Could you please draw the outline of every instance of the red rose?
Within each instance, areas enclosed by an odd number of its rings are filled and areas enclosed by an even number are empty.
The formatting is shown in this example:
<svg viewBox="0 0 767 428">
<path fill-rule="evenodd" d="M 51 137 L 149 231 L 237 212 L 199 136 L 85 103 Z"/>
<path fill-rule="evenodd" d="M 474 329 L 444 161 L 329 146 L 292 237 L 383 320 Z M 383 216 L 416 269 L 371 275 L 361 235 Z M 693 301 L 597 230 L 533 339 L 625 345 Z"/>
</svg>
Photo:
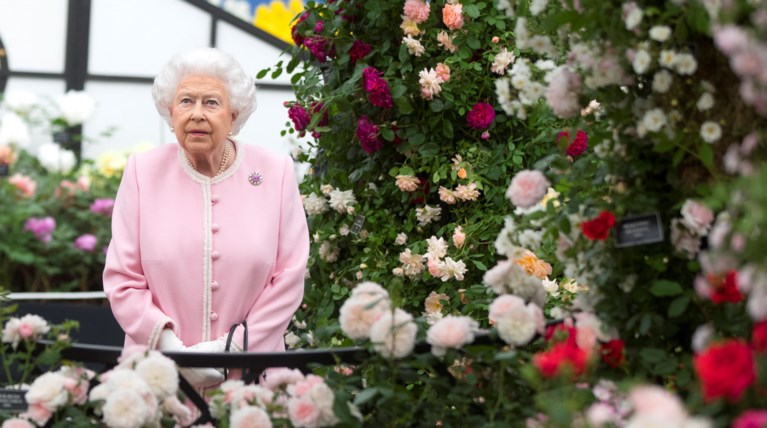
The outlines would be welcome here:
<svg viewBox="0 0 767 428">
<path fill-rule="evenodd" d="M 588 147 L 588 137 L 586 133 L 582 130 L 578 130 L 575 139 L 567 146 L 566 151 L 567 155 L 572 157 L 576 157 L 584 153 Z M 557 138 L 557 142 L 569 142 L 569 131 L 563 131 L 558 134 Z"/>
<path fill-rule="evenodd" d="M 754 325 L 752 335 L 752 346 L 755 351 L 761 353 L 767 353 L 767 320 L 761 322 Z"/>
<path fill-rule="evenodd" d="M 350 58 L 351 63 L 353 64 L 367 56 L 372 50 L 372 47 L 368 44 L 360 40 L 355 40 L 349 52 Z"/>
<path fill-rule="evenodd" d="M 711 274 L 707 275 L 709 283 L 712 287 L 711 298 L 712 302 L 717 304 L 727 302 L 736 303 L 742 301 L 744 297 L 739 290 L 738 285 L 737 271 L 731 270 L 724 275 L 724 277 Z"/>
<path fill-rule="evenodd" d="M 726 398 L 733 402 L 738 401 L 743 393 L 756 379 L 755 366 L 751 348 L 744 342 L 740 340 L 729 340 L 729 341 L 713 345 L 700 354 L 694 356 L 694 364 L 696 372 L 701 382 L 704 397 L 707 402 L 722 397 Z"/>
<path fill-rule="evenodd" d="M 610 231 L 617 221 L 615 217 L 610 211 L 602 211 L 597 217 L 591 220 L 581 223 L 581 230 L 585 237 L 591 240 L 605 240 L 609 235 Z"/>
<path fill-rule="evenodd" d="M 363 115 L 358 118 L 356 134 L 364 151 L 368 154 L 372 154 L 383 148 L 383 142 L 380 137 L 379 132 L 379 127 L 372 122 L 366 115 Z"/>
<path fill-rule="evenodd" d="M 393 107 L 393 101 L 387 81 L 381 77 L 382 73 L 373 67 L 366 67 L 363 71 L 363 87 L 368 94 L 370 102 L 375 106 L 387 109 Z"/>
<path fill-rule="evenodd" d="M 552 348 L 547 351 L 536 354 L 533 359 L 534 364 L 542 376 L 549 378 L 555 377 L 564 370 L 570 370 L 572 375 L 577 376 L 582 374 L 585 370 L 588 357 L 587 352 L 578 347 L 574 340 L 567 340 L 567 341 L 556 343 Z"/>
<path fill-rule="evenodd" d="M 614 339 L 606 343 L 601 344 L 601 359 L 609 366 L 615 368 L 623 366 L 625 362 L 624 353 L 624 344 L 622 340 L 618 339 Z"/>
<path fill-rule="evenodd" d="M 483 130 L 489 128 L 495 117 L 495 113 L 494 109 L 490 104 L 483 102 L 477 102 L 472 108 L 470 112 L 466 116 L 469 127 L 473 129 Z"/>
<path fill-rule="evenodd" d="M 295 104 L 289 108 L 288 113 L 289 118 L 293 121 L 294 127 L 296 131 L 305 131 L 310 122 L 310 116 L 305 108 L 297 104 Z"/>
</svg>

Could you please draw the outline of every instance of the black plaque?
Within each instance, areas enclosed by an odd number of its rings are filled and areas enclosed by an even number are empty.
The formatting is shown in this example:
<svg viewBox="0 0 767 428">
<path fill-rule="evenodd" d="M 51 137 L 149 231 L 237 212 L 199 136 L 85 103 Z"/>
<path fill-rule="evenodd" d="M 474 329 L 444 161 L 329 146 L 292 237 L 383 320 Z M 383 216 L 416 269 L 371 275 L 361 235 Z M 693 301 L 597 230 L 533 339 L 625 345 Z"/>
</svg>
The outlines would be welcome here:
<svg viewBox="0 0 767 428">
<path fill-rule="evenodd" d="M 352 234 L 357 235 L 358 235 L 364 225 L 365 217 L 361 215 L 357 215 L 353 224 L 350 230 Z"/>
<path fill-rule="evenodd" d="M 0 412 L 10 412 L 14 413 L 26 411 L 28 406 L 25 399 L 26 390 L 14 389 L 0 389 Z"/>
<path fill-rule="evenodd" d="M 615 229 L 615 246 L 619 248 L 642 245 L 660 242 L 664 240 L 664 235 L 659 213 L 645 214 L 625 217 L 619 220 Z"/>
<path fill-rule="evenodd" d="M 0 162 L 0 177 L 7 177 L 10 173 L 10 167 L 8 164 Z"/>
</svg>

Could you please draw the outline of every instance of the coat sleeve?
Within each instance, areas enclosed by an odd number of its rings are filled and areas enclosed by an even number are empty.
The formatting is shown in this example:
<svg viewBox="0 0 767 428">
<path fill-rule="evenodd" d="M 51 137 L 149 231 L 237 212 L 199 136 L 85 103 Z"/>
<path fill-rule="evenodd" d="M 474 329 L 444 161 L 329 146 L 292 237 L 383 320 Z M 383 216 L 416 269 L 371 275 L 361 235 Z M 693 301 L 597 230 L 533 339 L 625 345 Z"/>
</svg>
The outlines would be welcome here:
<svg viewBox="0 0 767 428">
<path fill-rule="evenodd" d="M 114 316 L 128 337 L 136 344 L 145 344 L 151 348 L 156 348 L 160 333 L 166 325 L 176 330 L 173 320 L 161 311 L 156 305 L 151 291 L 148 287 L 141 262 L 140 245 L 140 190 L 137 174 L 136 158 L 132 155 L 128 161 L 117 194 L 113 211 L 112 224 L 112 237 L 107 253 L 103 278 L 104 290 L 111 306 Z"/>
<path fill-rule="evenodd" d="M 293 160 L 286 156 L 282 185 L 276 261 L 272 277 L 256 300 L 247 317 L 248 333 L 248 348 L 253 351 L 270 352 L 284 350 L 284 335 L 293 315 L 303 299 L 305 274 L 309 251 L 309 235 L 307 222 L 294 171 Z M 243 328 L 237 328 L 234 342 L 242 345 Z"/>
</svg>

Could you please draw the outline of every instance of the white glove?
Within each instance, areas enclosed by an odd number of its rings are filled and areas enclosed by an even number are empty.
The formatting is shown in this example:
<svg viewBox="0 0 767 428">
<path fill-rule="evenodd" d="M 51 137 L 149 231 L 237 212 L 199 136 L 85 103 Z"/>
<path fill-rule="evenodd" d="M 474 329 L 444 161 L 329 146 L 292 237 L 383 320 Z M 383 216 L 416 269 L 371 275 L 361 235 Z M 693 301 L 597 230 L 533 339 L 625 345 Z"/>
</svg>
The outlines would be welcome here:
<svg viewBox="0 0 767 428">
<path fill-rule="evenodd" d="M 214 385 L 224 381 L 224 376 L 219 370 L 212 368 L 180 368 L 179 373 L 193 386 L 197 388 L 202 388 Z M 161 334 L 158 343 L 158 349 L 167 352 L 194 352 L 189 348 L 184 346 L 182 341 L 175 335 L 171 329 L 164 329 Z"/>
<path fill-rule="evenodd" d="M 216 353 L 225 351 L 226 340 L 226 336 L 223 336 L 218 339 L 209 341 L 201 342 L 195 345 L 188 347 L 189 352 L 195 352 Z"/>
</svg>

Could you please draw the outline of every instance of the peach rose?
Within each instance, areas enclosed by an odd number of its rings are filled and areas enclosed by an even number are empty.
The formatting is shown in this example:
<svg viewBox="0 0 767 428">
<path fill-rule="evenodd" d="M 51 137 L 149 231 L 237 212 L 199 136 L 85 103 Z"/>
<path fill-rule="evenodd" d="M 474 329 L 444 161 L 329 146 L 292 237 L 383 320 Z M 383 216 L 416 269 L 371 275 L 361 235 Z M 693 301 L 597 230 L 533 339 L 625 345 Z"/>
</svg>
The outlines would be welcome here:
<svg viewBox="0 0 767 428">
<path fill-rule="evenodd" d="M 456 30 L 462 28 L 464 23 L 462 13 L 462 4 L 458 3 L 452 4 L 446 4 L 443 10 L 443 21 L 446 26 L 452 30 Z"/>
</svg>

